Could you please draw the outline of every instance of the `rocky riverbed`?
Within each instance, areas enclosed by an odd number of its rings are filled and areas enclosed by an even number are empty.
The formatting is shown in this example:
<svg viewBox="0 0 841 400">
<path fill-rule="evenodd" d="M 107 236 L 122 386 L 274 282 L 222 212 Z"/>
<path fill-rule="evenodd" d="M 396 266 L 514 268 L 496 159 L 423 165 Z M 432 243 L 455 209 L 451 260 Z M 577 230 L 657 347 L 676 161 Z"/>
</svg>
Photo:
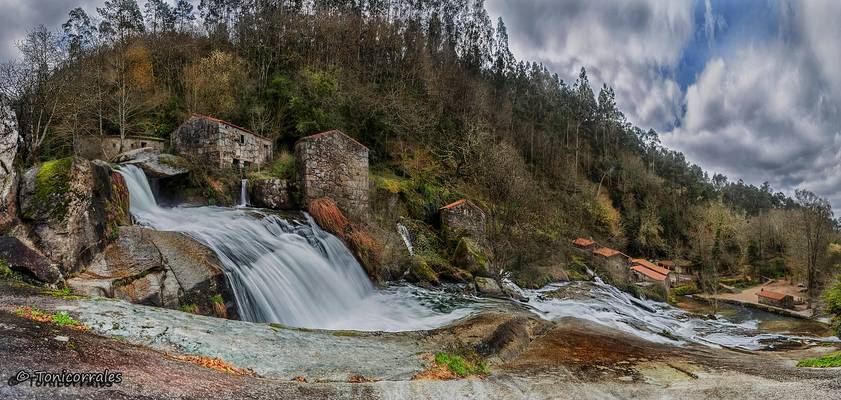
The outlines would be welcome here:
<svg viewBox="0 0 841 400">
<path fill-rule="evenodd" d="M 0 397 L 9 398 L 302 398 L 386 399 L 391 398 L 587 398 L 784 399 L 837 399 L 841 393 L 841 374 L 836 370 L 804 369 L 793 366 L 799 358 L 832 351 L 833 347 L 813 347 L 805 350 L 768 352 L 733 351 L 692 344 L 676 346 L 651 342 L 599 324 L 571 317 L 549 321 L 515 308 L 488 309 L 436 330 L 398 333 L 308 330 L 206 317 L 112 300 L 80 298 L 43 294 L 43 290 L 4 280 L 0 285 L 0 352 L 5 356 L 0 371 L 5 380 L 22 370 L 122 371 L 123 382 L 108 388 L 2 386 Z M 421 380 L 413 378 L 428 367 L 427 354 L 461 347 L 476 349 L 489 363 L 489 374 L 454 380 Z M 32 306 L 50 312 L 65 311 L 89 327 L 87 332 L 26 319 L 14 314 L 21 306 Z M 174 356 L 185 354 L 219 357 L 235 367 L 252 370 L 254 374 L 236 375 L 181 361 Z"/>
</svg>

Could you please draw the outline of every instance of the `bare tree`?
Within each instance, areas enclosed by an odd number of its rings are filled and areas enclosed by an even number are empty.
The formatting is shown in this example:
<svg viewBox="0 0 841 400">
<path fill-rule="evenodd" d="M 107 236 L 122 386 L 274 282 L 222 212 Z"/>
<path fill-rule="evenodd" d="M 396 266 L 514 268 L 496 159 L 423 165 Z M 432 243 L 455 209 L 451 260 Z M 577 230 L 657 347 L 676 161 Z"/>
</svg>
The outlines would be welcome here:
<svg viewBox="0 0 841 400">
<path fill-rule="evenodd" d="M 23 41 L 19 42 L 17 46 L 21 53 L 21 58 L 4 64 L 0 70 L 0 92 L 10 98 L 16 106 L 27 158 L 30 162 L 34 160 L 48 135 L 57 114 L 62 109 L 61 98 L 67 82 L 60 79 L 53 79 L 55 73 L 63 64 L 66 59 L 66 53 L 61 49 L 59 36 L 49 30 L 45 26 L 40 25 L 27 33 Z"/>
<path fill-rule="evenodd" d="M 795 195 L 799 208 L 800 229 L 803 236 L 805 252 L 807 287 L 810 303 L 817 293 L 818 275 L 821 261 L 827 250 L 829 235 L 832 229 L 832 210 L 828 202 L 808 190 L 797 190 Z"/>
</svg>

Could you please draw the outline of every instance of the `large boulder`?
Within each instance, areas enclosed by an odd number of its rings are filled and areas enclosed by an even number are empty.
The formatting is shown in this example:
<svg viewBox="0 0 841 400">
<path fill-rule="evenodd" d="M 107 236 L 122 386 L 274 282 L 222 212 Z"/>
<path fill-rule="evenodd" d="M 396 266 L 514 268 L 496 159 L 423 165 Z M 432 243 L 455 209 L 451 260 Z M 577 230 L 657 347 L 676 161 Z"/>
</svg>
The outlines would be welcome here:
<svg viewBox="0 0 841 400">
<path fill-rule="evenodd" d="M 155 178 L 166 178 L 184 174 L 189 172 L 188 163 L 184 158 L 166 153 L 160 153 L 159 149 L 151 148 L 141 148 L 122 153 L 115 157 L 115 162 L 120 164 L 129 165 L 135 165 L 141 168 L 149 176 Z"/>
<path fill-rule="evenodd" d="M 135 226 L 119 228 L 119 238 L 114 242 L 80 275 L 68 280 L 67 284 L 76 291 L 83 294 L 124 299 L 131 302 L 175 309 L 196 306 L 199 312 L 212 315 L 221 298 L 224 305 L 222 315 L 216 310 L 216 316 L 234 316 L 236 311 L 233 296 L 227 289 L 223 271 L 217 258 L 211 250 L 182 233 L 157 231 Z"/>
<path fill-rule="evenodd" d="M 109 207 L 113 207 L 114 196 L 111 177 L 112 171 L 108 164 L 100 161 L 93 162 L 79 158 L 67 158 L 45 162 L 24 172 L 19 188 L 20 214 L 26 226 L 27 233 L 34 243 L 52 261 L 60 264 L 62 274 L 72 273 L 88 263 L 103 249 L 107 242 Z"/>
<path fill-rule="evenodd" d="M 4 232 L 17 222 L 17 209 L 16 202 L 18 175 L 14 167 L 14 162 L 17 155 L 20 139 L 15 114 L 9 107 L 4 104 L 0 103 L 0 233 Z"/>
<path fill-rule="evenodd" d="M 453 255 L 453 264 L 457 267 L 467 271 L 476 276 L 488 276 L 489 270 L 489 263 L 486 250 L 473 239 L 469 237 L 460 238 Z"/>
<path fill-rule="evenodd" d="M 288 181 L 284 179 L 272 178 L 263 178 L 259 179 L 252 179 L 249 183 L 249 195 L 251 201 L 255 206 L 273 209 L 291 209 L 295 207 L 291 194 L 291 189 Z"/>
<path fill-rule="evenodd" d="M 62 276 L 57 265 L 53 263 L 41 254 L 24 243 L 17 238 L 5 236 L 0 236 L 0 261 L 12 269 L 17 271 L 21 271 L 42 281 L 53 284 L 59 282 Z"/>
<path fill-rule="evenodd" d="M 485 277 L 475 277 L 475 284 L 477 292 L 484 295 L 494 297 L 502 297 L 504 294 L 502 289 L 497 282 L 493 279 Z"/>
</svg>

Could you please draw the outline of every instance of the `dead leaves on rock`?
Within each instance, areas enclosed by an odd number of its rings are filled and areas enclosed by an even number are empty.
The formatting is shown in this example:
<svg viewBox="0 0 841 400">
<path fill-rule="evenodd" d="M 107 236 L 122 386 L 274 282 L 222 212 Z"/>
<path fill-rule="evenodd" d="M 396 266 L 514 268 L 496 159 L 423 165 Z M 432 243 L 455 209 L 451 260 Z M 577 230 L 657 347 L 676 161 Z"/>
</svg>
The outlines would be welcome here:
<svg viewBox="0 0 841 400">
<path fill-rule="evenodd" d="M 186 355 L 177 355 L 165 354 L 165 357 L 174 360 L 190 363 L 208 368 L 240 376 L 257 376 L 254 370 L 235 367 L 225 361 L 218 358 L 213 358 L 204 356 Z"/>
</svg>

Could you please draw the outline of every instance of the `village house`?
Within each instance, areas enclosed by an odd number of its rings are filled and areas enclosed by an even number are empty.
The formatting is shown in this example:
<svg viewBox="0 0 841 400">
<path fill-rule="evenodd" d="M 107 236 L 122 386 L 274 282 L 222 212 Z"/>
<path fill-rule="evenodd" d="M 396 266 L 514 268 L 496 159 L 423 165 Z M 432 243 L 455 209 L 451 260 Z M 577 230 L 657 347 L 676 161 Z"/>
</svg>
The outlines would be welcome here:
<svg viewBox="0 0 841 400">
<path fill-rule="evenodd" d="M 631 259 L 632 265 L 631 270 L 638 282 L 643 281 L 648 281 L 660 284 L 667 288 L 670 286 L 671 281 L 670 279 L 671 271 L 661 266 L 644 259 Z"/>
<path fill-rule="evenodd" d="M 150 136 L 127 136 L 123 139 L 118 135 L 108 135 L 104 136 L 94 135 L 88 136 L 79 136 L 74 139 L 74 153 L 80 157 L 92 160 L 97 159 L 109 161 L 115 158 L 120 153 L 141 148 L 152 148 L 162 152 L 165 147 L 165 141 L 161 138 Z"/>
<path fill-rule="evenodd" d="M 368 213 L 368 195 L 369 185 L 368 181 L 369 153 L 368 148 L 352 138 L 337 130 L 332 130 L 299 139 L 295 145 L 296 168 L 299 178 L 299 185 L 302 199 L 305 204 L 322 197 L 327 197 L 334 201 L 342 211 L 357 219 L 365 218 Z"/>
<path fill-rule="evenodd" d="M 793 296 L 773 291 L 766 290 L 763 288 L 757 293 L 758 301 L 761 304 L 787 309 L 794 309 L 794 300 Z"/>
<path fill-rule="evenodd" d="M 592 240 L 583 238 L 576 238 L 576 239 L 572 241 L 573 247 L 574 246 L 579 249 L 591 251 L 597 246 L 596 242 Z"/>
<path fill-rule="evenodd" d="M 246 168 L 263 164 L 271 159 L 273 148 L 271 140 L 254 132 L 225 121 L 211 117 L 197 114 L 192 114 L 171 136 L 171 143 L 173 150 L 193 161 L 222 169 L 232 167 Z"/>
<path fill-rule="evenodd" d="M 485 237 L 485 214 L 482 209 L 469 200 L 463 199 L 444 206 L 439 209 L 442 229 L 448 239 L 457 239 L 462 236 L 469 236 L 479 241 L 483 241 Z"/>
<path fill-rule="evenodd" d="M 657 260 L 656 264 L 661 267 L 668 269 L 670 271 L 669 278 L 672 285 L 681 285 L 696 282 L 698 278 L 695 273 L 690 262 L 685 260 Z"/>
<path fill-rule="evenodd" d="M 623 281 L 627 279 L 627 269 L 629 257 L 621 252 L 617 250 L 605 247 L 596 247 L 592 252 L 594 267 L 606 273 L 610 274 L 612 281 Z"/>
</svg>

